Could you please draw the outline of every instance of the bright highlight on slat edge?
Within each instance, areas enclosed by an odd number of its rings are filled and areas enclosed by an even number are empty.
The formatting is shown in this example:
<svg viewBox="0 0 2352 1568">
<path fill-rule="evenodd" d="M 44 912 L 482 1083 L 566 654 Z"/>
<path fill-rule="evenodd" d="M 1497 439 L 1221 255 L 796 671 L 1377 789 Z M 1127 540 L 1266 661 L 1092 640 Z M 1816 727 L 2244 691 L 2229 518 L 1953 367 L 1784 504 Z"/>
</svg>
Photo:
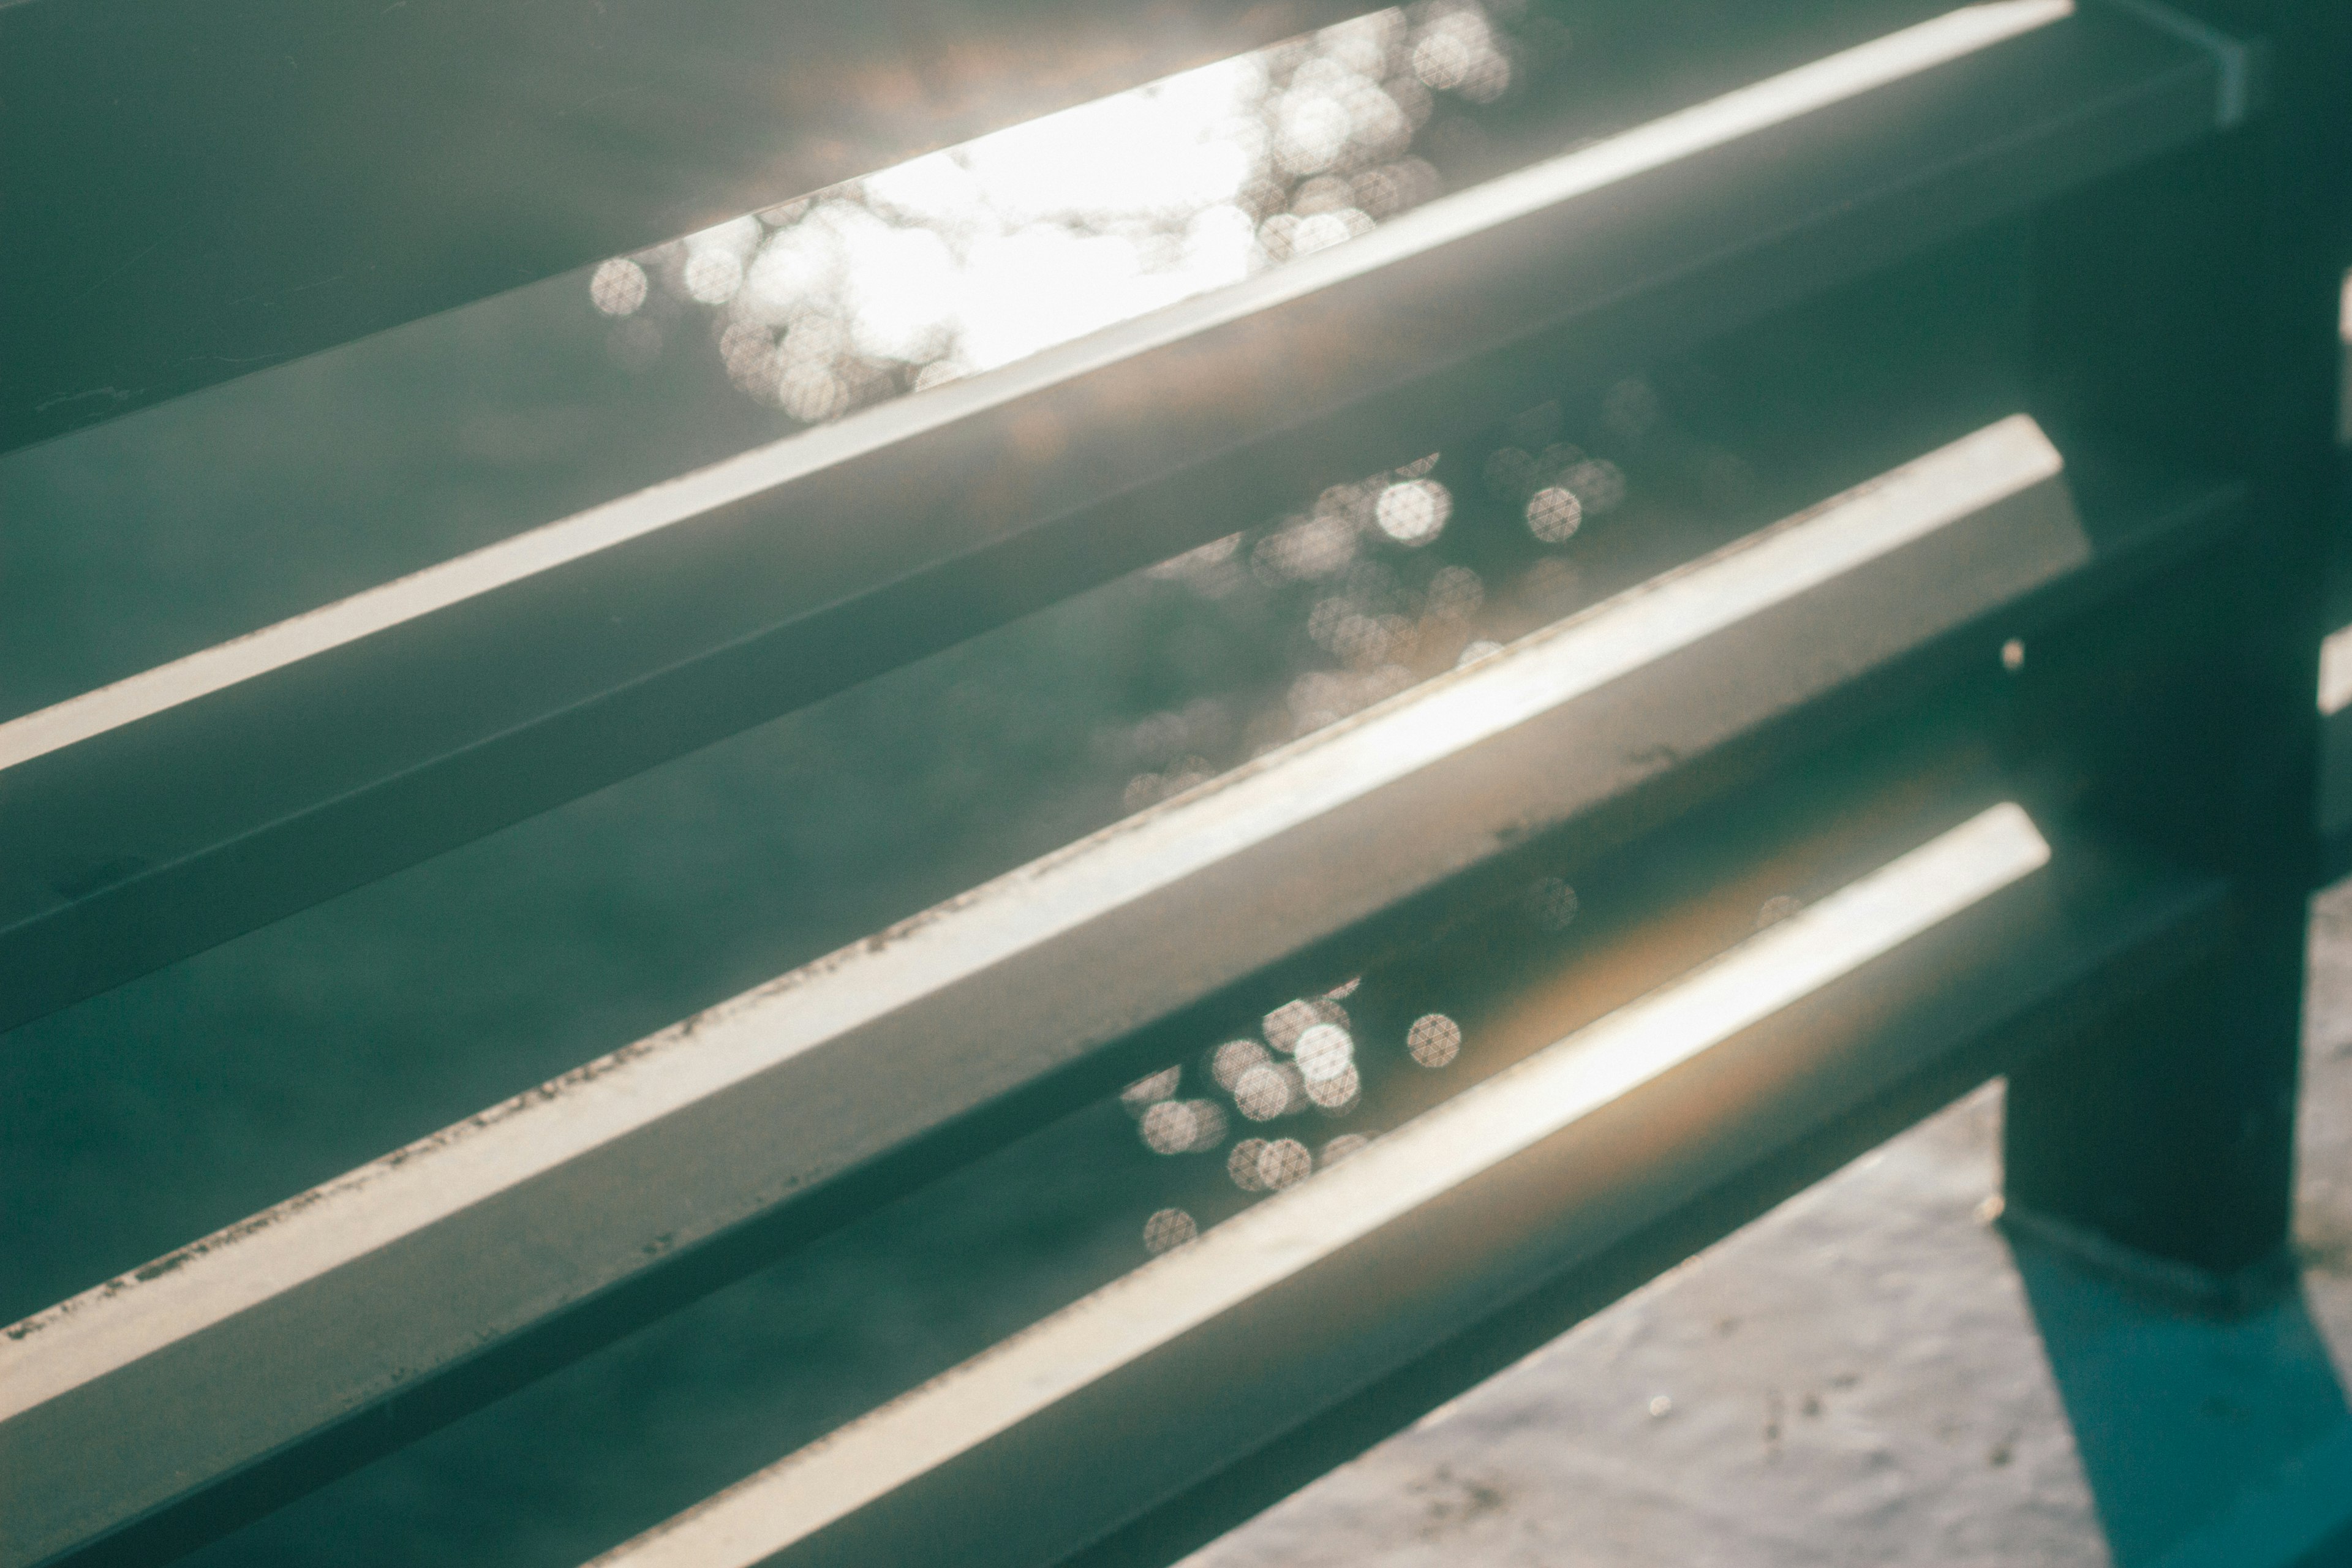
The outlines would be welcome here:
<svg viewBox="0 0 2352 1568">
<path fill-rule="evenodd" d="M 1457 1096 L 1307 1182 L 1284 1192 L 639 1538 L 594 1560 L 593 1568 L 739 1568 L 781 1551 L 1253 1297 L 2011 886 L 2049 862 L 2052 848 L 2021 806 L 2007 802 L 1986 811 L 1684 975 Z"/>
</svg>

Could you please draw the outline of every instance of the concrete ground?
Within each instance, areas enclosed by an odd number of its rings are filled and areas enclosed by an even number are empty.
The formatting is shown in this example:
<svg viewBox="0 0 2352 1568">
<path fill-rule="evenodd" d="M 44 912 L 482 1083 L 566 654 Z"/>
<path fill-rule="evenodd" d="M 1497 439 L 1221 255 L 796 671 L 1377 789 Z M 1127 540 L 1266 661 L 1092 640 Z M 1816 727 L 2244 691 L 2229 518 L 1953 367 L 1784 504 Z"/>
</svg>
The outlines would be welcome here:
<svg viewBox="0 0 2352 1568">
<path fill-rule="evenodd" d="M 2352 1533 L 2304 1558 L 2327 1512 L 2352 1512 L 2352 1432 L 2341 1385 L 2352 1360 L 2352 883 L 2315 901 L 2302 1138 L 2301 1298 L 2233 1325 L 2173 1320 L 2008 1239 L 1996 1225 L 2000 1087 L 1990 1087 L 1856 1163 L 1192 1558 L 1188 1568 L 1412 1568 L 1444 1564 L 1705 1568 L 1708 1565 L 2236 1563 L 2352 1562 Z"/>
</svg>

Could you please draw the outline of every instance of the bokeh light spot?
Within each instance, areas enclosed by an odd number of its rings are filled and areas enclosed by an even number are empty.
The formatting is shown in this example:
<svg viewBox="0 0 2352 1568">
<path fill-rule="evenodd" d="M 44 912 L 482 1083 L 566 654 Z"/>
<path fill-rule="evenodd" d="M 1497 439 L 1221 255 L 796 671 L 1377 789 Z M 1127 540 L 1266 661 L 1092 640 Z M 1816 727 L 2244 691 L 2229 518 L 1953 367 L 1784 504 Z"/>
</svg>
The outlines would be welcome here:
<svg viewBox="0 0 2352 1568">
<path fill-rule="evenodd" d="M 1442 1068 L 1451 1063 L 1459 1053 L 1463 1037 L 1460 1026 L 1448 1016 L 1432 1013 L 1419 1017 L 1409 1028 L 1406 1039 L 1408 1052 L 1416 1063 L 1426 1068 Z"/>
<path fill-rule="evenodd" d="M 1399 543 L 1416 548 L 1433 542 L 1444 529 L 1453 510 L 1452 496 L 1444 486 L 1432 479 L 1415 479 L 1391 485 L 1381 491 L 1376 505 L 1376 520 L 1381 531 Z"/>
<path fill-rule="evenodd" d="M 1290 1110 L 1293 1098 L 1293 1079 L 1280 1066 L 1269 1064 L 1254 1067 L 1241 1074 L 1232 1089 L 1237 1108 L 1244 1116 L 1253 1121 L 1268 1121 Z"/>
<path fill-rule="evenodd" d="M 1360 1096 L 1360 1077 L 1351 1061 L 1328 1077 L 1306 1082 L 1304 1086 L 1306 1096 L 1318 1110 L 1332 1115 L 1344 1115 L 1355 1107 Z"/>
<path fill-rule="evenodd" d="M 1148 1250 L 1155 1256 L 1167 1252 L 1194 1239 L 1199 1234 L 1198 1225 L 1192 1215 L 1183 1209 L 1171 1207 L 1157 1211 L 1146 1221 L 1143 1230 L 1143 1241 Z"/>
<path fill-rule="evenodd" d="M 1258 1153 L 1257 1171 L 1260 1181 L 1268 1191 L 1278 1191 L 1304 1180 L 1313 1170 L 1313 1155 L 1303 1143 L 1294 1139 L 1284 1138 L 1268 1142 Z"/>
<path fill-rule="evenodd" d="M 688 298 L 704 304 L 720 304 L 733 298 L 743 281 L 742 259 L 728 249 L 709 248 L 690 251 L 680 276 L 683 288 Z"/>
<path fill-rule="evenodd" d="M 1197 1100 L 1188 1101 L 1162 1100 L 1150 1105 L 1142 1111 L 1138 1127 L 1144 1143 L 1156 1154 L 1172 1155 L 1211 1149 L 1222 1142 L 1227 1122 L 1222 1108 L 1213 1101 Z"/>
<path fill-rule="evenodd" d="M 1559 877 L 1545 877 L 1530 884 L 1524 896 L 1524 905 L 1530 919 L 1539 929 L 1554 932 L 1564 931 L 1574 920 L 1580 908 L 1580 900 L 1573 888 Z"/>
<path fill-rule="evenodd" d="M 1623 501 L 1629 489 L 1622 470 L 1607 459 L 1586 459 L 1570 464 L 1561 475 L 1560 483 L 1575 496 L 1584 511 L 1596 516 L 1607 513 Z"/>
<path fill-rule="evenodd" d="M 648 281 L 641 266 L 628 258 L 613 258 L 599 264 L 590 278 L 590 297 L 594 309 L 607 316 L 617 318 L 631 316 L 644 304 L 648 293 Z"/>
<path fill-rule="evenodd" d="M 1294 1051 L 1300 1037 L 1307 1029 L 1322 1020 L 1321 1016 L 1311 1002 L 1300 999 L 1286 1002 L 1265 1016 L 1263 1021 L 1265 1039 L 1276 1050 L 1286 1054 Z"/>
<path fill-rule="evenodd" d="M 1296 1058 L 1301 1075 L 1310 1089 L 1318 1083 L 1337 1079 L 1350 1069 L 1354 1052 L 1353 1040 L 1345 1029 L 1331 1023 L 1318 1023 L 1303 1031 L 1296 1043 Z"/>
<path fill-rule="evenodd" d="M 1210 1064 L 1212 1075 L 1220 1087 L 1230 1093 L 1234 1090 L 1242 1077 L 1252 1068 L 1270 1064 L 1271 1057 L 1266 1048 L 1255 1040 L 1243 1039 L 1225 1043 L 1214 1048 L 1211 1055 Z"/>
<path fill-rule="evenodd" d="M 1363 1134 L 1351 1132 L 1339 1135 L 1328 1141 L 1323 1148 L 1319 1163 L 1325 1169 L 1368 1147 L 1370 1140 Z"/>
<path fill-rule="evenodd" d="M 1120 1099 L 1123 1106 L 1132 1113 L 1139 1115 L 1150 1106 L 1173 1097 L 1181 1081 L 1181 1067 L 1170 1067 L 1135 1080 L 1121 1090 Z"/>
<path fill-rule="evenodd" d="M 1524 517 L 1530 533 L 1541 542 L 1556 544 L 1565 542 L 1577 532 L 1582 522 L 1584 508 L 1578 496 L 1570 489 L 1559 486 L 1548 486 L 1537 490 L 1527 501 Z"/>
</svg>

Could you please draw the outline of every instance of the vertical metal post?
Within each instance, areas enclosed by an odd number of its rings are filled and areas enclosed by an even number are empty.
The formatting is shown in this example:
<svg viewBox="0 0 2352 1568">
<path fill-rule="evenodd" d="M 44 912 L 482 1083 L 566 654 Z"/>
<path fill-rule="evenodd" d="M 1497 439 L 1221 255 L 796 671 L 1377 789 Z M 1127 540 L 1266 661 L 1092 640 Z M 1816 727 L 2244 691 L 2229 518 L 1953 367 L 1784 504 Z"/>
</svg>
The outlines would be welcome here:
<svg viewBox="0 0 2352 1568">
<path fill-rule="evenodd" d="M 2346 126 L 2352 121 L 2352 8 L 2336 0 L 2210 0 L 2179 9 L 2186 26 L 2254 41 L 2252 116 L 2205 146 L 2119 178 L 2043 220 L 2035 242 L 2037 410 L 2063 444 L 2209 463 L 2247 477 L 2251 526 L 2224 553 L 2140 604 L 2085 635 L 2142 638 L 2152 652 L 2140 677 L 2114 693 L 2093 796 L 2105 814 L 2180 859 L 2226 873 L 2235 891 L 2236 935 L 2229 955 L 2128 1018 L 2011 1077 L 2005 1142 L 2010 1212 L 2230 1294 L 2276 1272 L 2288 1239 L 2316 744 L 2315 674 L 2329 536 L 2338 271 L 2329 239 L 2347 197 Z"/>
</svg>

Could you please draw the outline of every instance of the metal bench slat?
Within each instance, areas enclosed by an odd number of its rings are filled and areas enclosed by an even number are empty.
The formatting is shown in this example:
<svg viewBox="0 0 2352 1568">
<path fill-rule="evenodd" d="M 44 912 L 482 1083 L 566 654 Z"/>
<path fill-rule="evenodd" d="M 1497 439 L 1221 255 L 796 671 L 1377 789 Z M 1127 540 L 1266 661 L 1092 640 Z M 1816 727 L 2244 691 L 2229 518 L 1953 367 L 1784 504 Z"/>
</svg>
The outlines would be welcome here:
<svg viewBox="0 0 2352 1568">
<path fill-rule="evenodd" d="M 1696 341 L 1934 241 L 2213 130 L 2220 73 L 2210 57 L 2138 24 L 2051 0 L 2010 0 L 1963 9 L 1420 208 L 1360 240 L 998 371 L 870 410 L 0 726 L 0 1028 L 24 1021 L 676 756 L 1077 591 L 1230 531 L 1269 490 L 1355 477 L 1507 413 L 1561 366 Z"/>
<path fill-rule="evenodd" d="M 912 920 L 9 1330 L 0 1341 L 0 1466 L 23 1500 L 5 1521 L 12 1551 L 37 1562 L 158 1510 L 186 1506 L 258 1463 L 346 1440 L 356 1416 L 443 1378 L 462 1385 L 479 1357 L 751 1222 L 1355 921 L 1474 867 L 1525 835 L 1620 800 L 2041 591 L 2076 587 L 2101 566 L 2053 450 L 2028 419 L 2004 422 Z M 2208 522 L 2216 501 L 2205 496 L 2149 525 L 2158 533 Z"/>
</svg>

